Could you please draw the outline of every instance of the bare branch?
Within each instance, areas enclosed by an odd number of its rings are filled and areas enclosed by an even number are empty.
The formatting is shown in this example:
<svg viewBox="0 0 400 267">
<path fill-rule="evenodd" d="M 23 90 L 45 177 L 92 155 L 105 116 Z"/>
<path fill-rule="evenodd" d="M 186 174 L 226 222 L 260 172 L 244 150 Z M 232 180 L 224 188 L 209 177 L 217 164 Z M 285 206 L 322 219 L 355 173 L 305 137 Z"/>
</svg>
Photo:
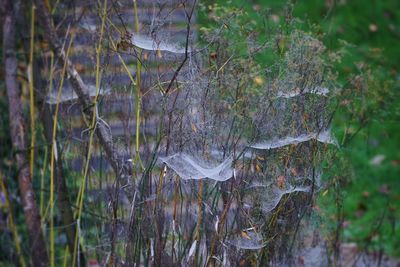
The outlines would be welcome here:
<svg viewBox="0 0 400 267">
<path fill-rule="evenodd" d="M 171 89 L 173 84 L 180 72 L 184 65 L 188 59 L 189 53 L 189 43 L 191 27 L 191 20 L 193 16 L 194 10 L 196 5 L 196 1 L 195 0 L 191 9 L 190 13 L 186 12 L 187 22 L 186 42 L 185 45 L 185 56 L 183 60 L 176 70 L 166 90 L 165 91 L 165 95 L 167 95 L 170 90 Z"/>
<path fill-rule="evenodd" d="M 43 0 L 35 0 L 38 10 L 41 10 L 38 13 L 39 22 L 44 29 L 45 35 L 61 64 L 67 61 L 67 71 L 69 79 L 73 89 L 78 96 L 80 104 L 82 105 L 83 111 L 88 121 L 92 121 L 93 117 L 99 115 L 94 111 L 95 105 L 90 98 L 90 91 L 87 85 L 83 81 L 71 61 L 66 58 L 65 52 L 62 48 L 62 44 L 57 35 L 55 30 L 48 10 Z M 119 154 L 114 145 L 112 135 L 107 126 L 103 121 L 96 118 L 97 122 L 96 127 L 96 133 L 103 148 L 104 149 L 112 167 L 117 175 L 127 171 L 123 166 L 122 156 Z"/>
</svg>

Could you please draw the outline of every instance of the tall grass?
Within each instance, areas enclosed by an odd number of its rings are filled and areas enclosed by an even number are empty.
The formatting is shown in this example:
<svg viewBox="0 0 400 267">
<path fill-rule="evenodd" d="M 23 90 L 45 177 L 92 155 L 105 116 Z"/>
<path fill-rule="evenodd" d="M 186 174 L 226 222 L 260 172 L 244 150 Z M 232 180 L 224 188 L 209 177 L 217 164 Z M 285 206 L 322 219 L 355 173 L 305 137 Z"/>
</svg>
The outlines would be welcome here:
<svg viewBox="0 0 400 267">
<path fill-rule="evenodd" d="M 220 19 L 225 22 L 220 28 L 205 29 L 206 44 L 200 49 L 190 47 L 191 26 L 187 25 L 185 53 L 171 56 L 183 60 L 163 67 L 175 75 L 169 82 L 159 80 L 146 93 L 142 94 L 143 84 L 142 77 L 147 68 L 142 49 L 130 43 L 131 34 L 122 30 L 112 21 L 108 1 L 104 0 L 99 6 L 98 14 L 101 22 L 91 34 L 95 39 L 95 96 L 90 104 L 91 120 L 84 118 L 87 136 L 87 150 L 77 184 L 74 216 L 77 226 L 72 254 L 65 248 L 63 266 L 76 266 L 81 264 L 79 254 L 81 246 L 90 248 L 89 253 L 110 266 L 126 265 L 205 266 L 263 265 L 280 262 L 283 257 L 292 257 L 292 247 L 306 210 L 310 208 L 314 194 L 315 178 L 313 174 L 323 157 L 313 150 L 324 151 L 328 148 L 313 139 L 298 143 L 296 136 L 320 132 L 325 125 L 325 107 L 331 96 L 317 96 L 303 92 L 290 98 L 279 98 L 279 92 L 292 93 L 293 89 L 326 85 L 319 79 L 320 71 L 326 66 L 319 60 L 320 54 L 312 50 L 322 46 L 315 38 L 304 32 L 271 33 L 272 42 L 260 44 L 252 39 L 250 22 L 243 24 L 238 15 L 227 12 Z M 135 145 L 131 163 L 125 163 L 124 154 L 120 154 L 118 170 L 100 182 L 100 188 L 91 188 L 93 179 L 102 179 L 102 170 L 92 172 L 91 162 L 96 145 L 94 136 L 99 123 L 105 123 L 100 116 L 102 77 L 110 74 L 106 64 L 108 52 L 120 62 L 120 70 L 127 73 L 129 95 L 135 98 L 132 114 L 135 119 Z M 59 113 L 67 67 L 75 36 L 67 34 L 70 39 L 65 51 L 66 57 L 61 73 L 53 124 L 50 164 L 49 227 L 50 266 L 57 266 L 57 256 L 55 220 L 55 165 L 60 153 L 57 149 L 57 134 L 60 117 Z M 145 139 L 140 131 L 145 128 L 143 107 L 146 100 L 154 100 L 155 136 Z M 254 59 L 254 47 L 276 55 L 276 61 L 269 70 L 261 68 Z M 137 1 L 133 0 L 134 37 L 140 36 Z M 130 44 L 128 51 L 120 51 L 114 32 Z M 275 142 L 274 148 L 254 148 L 254 143 Z M 192 15 L 188 10 L 188 2 L 174 8 L 183 8 L 189 25 Z M 51 55 L 50 89 L 52 89 L 54 59 Z M 44 194 L 42 189 L 41 200 L 41 214 L 48 214 L 44 207 Z M 133 63 L 123 58 L 122 53 L 134 57 Z M 153 48 L 154 59 L 160 55 L 160 49 Z M 152 88 L 159 88 L 162 94 L 152 94 Z M 323 121 L 322 125 L 313 124 L 312 119 Z M 123 142 L 115 138 L 117 150 Z M 281 45 L 279 37 L 291 45 Z M 44 170 L 40 185 L 44 189 Z M 226 166 L 219 168 L 221 162 L 228 162 Z M 97 195 L 103 196 L 104 202 L 98 200 Z M 88 193 L 93 193 L 94 198 L 88 198 Z M 97 236 L 93 238 L 93 227 Z M 132 65 L 136 76 L 131 73 Z M 179 159 L 168 161 L 175 156 Z"/>
</svg>

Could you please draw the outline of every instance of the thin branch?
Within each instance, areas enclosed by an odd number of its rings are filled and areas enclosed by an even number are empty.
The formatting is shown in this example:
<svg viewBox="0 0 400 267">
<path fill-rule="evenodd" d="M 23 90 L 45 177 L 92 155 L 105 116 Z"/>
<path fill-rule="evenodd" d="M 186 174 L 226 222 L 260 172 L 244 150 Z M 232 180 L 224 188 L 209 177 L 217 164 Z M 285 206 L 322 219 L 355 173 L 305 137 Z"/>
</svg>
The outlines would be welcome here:
<svg viewBox="0 0 400 267">
<path fill-rule="evenodd" d="M 186 35 L 185 52 L 185 56 L 181 63 L 176 70 L 166 90 L 165 91 L 165 95 L 167 95 L 170 90 L 171 89 L 173 84 L 187 60 L 188 60 L 189 52 L 189 43 L 191 27 L 191 21 L 194 11 L 196 5 L 196 1 L 194 1 L 191 11 L 188 14 L 186 11 L 187 21 L 187 30 Z"/>
</svg>

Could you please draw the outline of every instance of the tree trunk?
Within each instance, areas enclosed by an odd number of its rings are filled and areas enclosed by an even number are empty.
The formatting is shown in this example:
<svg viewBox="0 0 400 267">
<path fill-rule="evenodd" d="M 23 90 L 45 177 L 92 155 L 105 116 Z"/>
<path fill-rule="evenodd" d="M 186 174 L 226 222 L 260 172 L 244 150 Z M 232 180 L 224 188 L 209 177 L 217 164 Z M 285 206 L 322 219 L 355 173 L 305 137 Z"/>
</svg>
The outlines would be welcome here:
<svg viewBox="0 0 400 267">
<path fill-rule="evenodd" d="M 18 171 L 18 179 L 19 187 L 30 243 L 30 250 L 33 266 L 48 266 L 49 261 L 43 236 L 41 229 L 41 224 L 40 215 L 36 204 L 35 197 L 30 175 L 29 167 L 25 153 L 27 152 L 25 136 L 25 131 L 26 125 L 23 117 L 21 104 L 19 100 L 17 77 L 17 69 L 18 63 L 16 55 L 16 21 L 12 0 L 6 0 L 4 4 L 4 12 L 5 14 L 3 28 L 3 46 L 5 73 L 5 80 L 9 105 L 10 131 L 13 148 L 16 153 L 15 158 Z"/>
</svg>

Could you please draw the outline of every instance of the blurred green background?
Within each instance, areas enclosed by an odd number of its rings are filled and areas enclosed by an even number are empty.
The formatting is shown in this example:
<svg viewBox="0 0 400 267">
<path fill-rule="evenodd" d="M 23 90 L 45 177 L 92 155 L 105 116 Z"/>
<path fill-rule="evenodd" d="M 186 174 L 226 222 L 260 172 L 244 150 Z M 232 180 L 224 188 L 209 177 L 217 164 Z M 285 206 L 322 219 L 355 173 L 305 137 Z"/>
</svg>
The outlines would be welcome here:
<svg viewBox="0 0 400 267">
<path fill-rule="evenodd" d="M 390 256 L 400 257 L 400 92 L 400 77 L 398 64 L 400 60 L 400 1 L 358 0 L 313 0 L 289 2 L 276 0 L 252 1 L 203 1 L 203 12 L 200 12 L 200 25 L 209 24 L 209 15 L 216 6 L 243 9 L 247 21 L 259 28 L 260 39 L 269 38 L 262 35 L 262 29 L 271 24 L 282 25 L 289 8 L 294 18 L 302 21 L 303 30 L 312 32 L 320 37 L 329 52 L 339 54 L 341 59 L 335 62 L 333 68 L 337 71 L 339 84 L 343 91 L 332 125 L 336 137 L 343 146 L 333 159 L 337 161 L 330 164 L 326 179 L 331 186 L 322 192 L 316 207 L 319 211 L 323 222 L 320 226 L 332 235 L 340 221 L 341 242 L 356 242 L 360 248 L 370 251 L 382 251 Z M 259 55 L 257 59 L 261 65 L 269 61 L 268 55 Z"/>
</svg>

